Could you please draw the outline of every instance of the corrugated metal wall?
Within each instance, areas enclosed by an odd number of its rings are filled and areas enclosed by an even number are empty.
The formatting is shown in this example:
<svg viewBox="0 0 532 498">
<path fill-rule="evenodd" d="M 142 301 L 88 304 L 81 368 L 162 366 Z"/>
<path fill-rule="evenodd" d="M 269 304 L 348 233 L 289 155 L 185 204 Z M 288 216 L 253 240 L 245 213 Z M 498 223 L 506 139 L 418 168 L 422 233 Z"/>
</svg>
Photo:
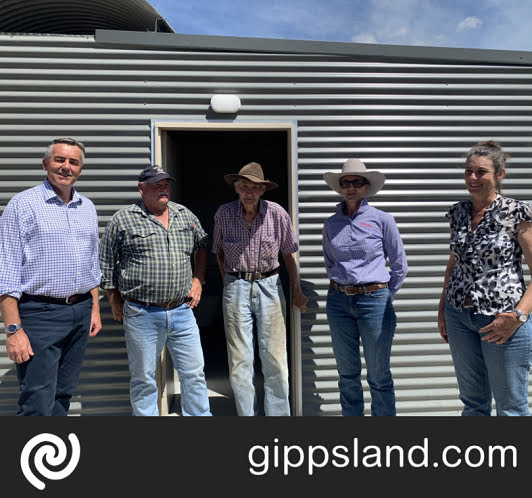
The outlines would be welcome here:
<svg viewBox="0 0 532 498">
<path fill-rule="evenodd" d="M 522 200 L 532 200 L 532 178 L 530 174 L 532 117 L 532 68 L 485 65 L 417 64 L 404 61 L 381 63 L 358 62 L 353 58 L 327 56 L 181 52 L 168 50 L 116 49 L 95 45 L 93 37 L 0 36 L 0 207 L 4 207 L 13 194 L 41 182 L 40 163 L 44 146 L 57 135 L 72 135 L 87 143 L 86 167 L 77 188 L 96 203 L 102 229 L 115 211 L 137 199 L 136 180 L 139 170 L 150 162 L 150 119 L 204 121 L 212 94 L 227 92 L 238 94 L 243 104 L 237 120 L 297 120 L 298 129 L 298 167 L 301 276 L 307 293 L 311 295 L 310 312 L 302 317 L 303 415 L 339 414 L 337 376 L 324 309 L 327 284 L 321 249 L 321 231 L 324 220 L 333 213 L 340 198 L 321 181 L 325 170 L 338 170 L 347 157 L 361 157 L 369 168 L 382 170 L 388 178 L 385 188 L 371 201 L 374 206 L 394 214 L 405 243 L 410 271 L 395 301 L 398 324 L 391 360 L 396 384 L 399 415 L 456 415 L 461 409 L 448 347 L 440 340 L 436 325 L 436 313 L 448 252 L 448 224 L 443 216 L 450 204 L 467 197 L 462 180 L 462 156 L 476 141 L 487 138 L 499 139 L 513 157 L 502 193 Z M 120 325 L 113 323 L 108 307 L 104 307 L 104 331 L 91 342 L 72 414 L 129 414 L 127 358 Z M 17 385 L 12 365 L 5 355 L 5 334 L 0 341 L 0 415 L 15 412 Z"/>
</svg>

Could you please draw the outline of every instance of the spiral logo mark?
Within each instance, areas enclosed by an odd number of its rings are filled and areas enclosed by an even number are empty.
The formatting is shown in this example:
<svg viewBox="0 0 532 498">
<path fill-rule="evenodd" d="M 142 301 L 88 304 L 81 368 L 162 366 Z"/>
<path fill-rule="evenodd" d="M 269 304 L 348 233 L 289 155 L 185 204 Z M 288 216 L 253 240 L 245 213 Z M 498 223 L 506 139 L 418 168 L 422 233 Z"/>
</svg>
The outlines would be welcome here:
<svg viewBox="0 0 532 498">
<path fill-rule="evenodd" d="M 49 480 L 61 480 L 69 476 L 75 469 L 79 461 L 80 455 L 80 446 L 78 438 L 75 434 L 69 434 L 68 438 L 72 448 L 72 452 L 70 460 L 66 466 L 61 470 L 55 471 L 48 467 L 56 467 L 65 463 L 67 456 L 67 447 L 63 440 L 53 434 L 47 433 L 43 433 L 34 437 L 26 443 L 22 451 L 20 461 L 22 471 L 27 480 L 36 488 L 43 491 L 46 485 L 34 474 L 30 464 L 30 460 L 33 450 L 39 446 L 34 455 L 33 459 L 33 463 L 39 475 Z M 48 466 L 44 465 L 45 462 Z"/>
</svg>

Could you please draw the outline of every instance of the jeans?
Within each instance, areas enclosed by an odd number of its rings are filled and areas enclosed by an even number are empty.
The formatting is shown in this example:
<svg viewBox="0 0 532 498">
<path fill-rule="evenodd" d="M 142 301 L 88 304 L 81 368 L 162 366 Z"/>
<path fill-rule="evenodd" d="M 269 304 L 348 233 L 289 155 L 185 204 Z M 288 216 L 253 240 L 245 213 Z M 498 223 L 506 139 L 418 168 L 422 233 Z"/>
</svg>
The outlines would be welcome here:
<svg viewBox="0 0 532 498">
<path fill-rule="evenodd" d="M 170 310 L 160 307 L 140 305 L 126 300 L 124 304 L 124 329 L 131 377 L 130 384 L 130 395 L 134 416 L 159 416 L 158 404 L 158 391 L 155 378 L 156 366 L 165 345 L 166 345 L 174 366 L 178 373 L 181 389 L 181 410 L 183 416 L 211 416 L 204 372 L 204 361 L 199 332 L 192 309 L 186 304 Z"/>
<path fill-rule="evenodd" d="M 22 326 L 28 337 L 34 354 L 28 361 L 16 365 L 17 374 L 20 385 L 19 410 L 17 414 L 21 416 L 34 415 L 66 416 L 70 406 L 70 400 L 77 386 L 88 341 L 92 309 L 92 297 L 73 305 L 60 305 L 31 301 L 19 302 L 19 310 Z"/>
<path fill-rule="evenodd" d="M 396 415 L 394 386 L 390 368 L 391 347 L 396 326 L 396 317 L 388 287 L 369 293 L 348 295 L 330 287 L 327 296 L 326 311 L 331 333 L 333 350 L 336 360 L 339 378 L 340 402 L 343 416 L 364 416 L 364 405 L 361 373 L 360 339 L 362 342 L 367 371 L 367 380 L 371 396 L 371 415 L 376 416 L 392 416 Z"/>
<path fill-rule="evenodd" d="M 288 371 L 286 343 L 285 302 L 279 275 L 274 275 L 255 282 L 239 279 L 231 275 L 226 275 L 223 293 L 223 311 L 229 363 L 230 381 L 235 398 L 237 413 L 242 416 L 253 416 L 257 414 L 257 401 L 254 383 L 254 347 L 253 326 L 256 325 L 258 349 L 264 380 L 264 410 L 266 416 L 290 416 Z"/>
<path fill-rule="evenodd" d="M 492 322 L 496 317 L 474 313 L 469 308 L 457 309 L 447 300 L 445 307 L 445 317 L 447 332 L 461 399 L 464 405 L 462 416 L 490 416 L 492 408 L 492 395 L 495 400 L 497 415 L 510 416 L 528 416 L 528 380 L 531 361 L 532 327 L 530 319 L 518 328 L 516 332 L 503 344 L 490 343 L 481 340 L 482 335 L 477 332 Z"/>
</svg>

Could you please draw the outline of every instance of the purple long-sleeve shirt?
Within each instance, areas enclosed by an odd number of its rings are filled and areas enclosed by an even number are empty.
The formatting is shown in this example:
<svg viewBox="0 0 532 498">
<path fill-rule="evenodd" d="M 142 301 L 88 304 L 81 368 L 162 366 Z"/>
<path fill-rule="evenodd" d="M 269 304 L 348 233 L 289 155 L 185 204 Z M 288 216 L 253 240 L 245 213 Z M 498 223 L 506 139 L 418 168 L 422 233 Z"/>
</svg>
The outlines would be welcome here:
<svg viewBox="0 0 532 498">
<path fill-rule="evenodd" d="M 387 283 L 392 296 L 399 290 L 408 271 L 407 262 L 403 244 L 394 217 L 389 214 L 368 205 L 367 200 L 363 199 L 357 212 L 350 219 L 344 211 L 344 202 L 338 204 L 338 212 L 325 221 L 323 232 L 323 251 L 328 278 L 342 285 L 360 285 L 370 283 Z M 390 271 L 386 267 L 386 258 L 390 260 Z"/>
</svg>

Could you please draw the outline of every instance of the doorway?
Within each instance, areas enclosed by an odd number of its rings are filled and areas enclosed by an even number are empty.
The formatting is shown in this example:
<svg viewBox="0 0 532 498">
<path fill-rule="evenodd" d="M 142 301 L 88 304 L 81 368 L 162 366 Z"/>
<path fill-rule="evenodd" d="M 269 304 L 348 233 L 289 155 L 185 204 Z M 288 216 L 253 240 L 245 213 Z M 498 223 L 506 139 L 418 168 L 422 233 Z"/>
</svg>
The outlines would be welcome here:
<svg viewBox="0 0 532 498">
<path fill-rule="evenodd" d="M 220 205 L 235 200 L 237 196 L 232 185 L 225 183 L 224 175 L 237 172 L 246 164 L 253 161 L 261 164 L 266 179 L 274 181 L 280 186 L 264 195 L 264 199 L 280 203 L 294 219 L 294 139 L 293 124 L 274 127 L 267 125 L 195 125 L 180 123 L 155 123 L 155 162 L 162 165 L 176 180 L 172 188 L 172 200 L 186 206 L 197 216 L 212 242 L 215 214 Z M 228 377 L 227 350 L 225 340 L 221 299 L 223 284 L 216 259 L 210 246 L 202 299 L 195 312 L 200 331 L 205 360 L 205 371 L 213 415 L 236 415 L 234 400 Z M 296 411 L 297 376 L 293 372 L 300 367 L 293 362 L 297 355 L 293 344 L 298 344 L 294 337 L 295 329 L 289 303 L 289 283 L 282 259 L 280 257 L 283 288 L 287 302 L 287 336 L 291 392 L 292 414 Z M 263 397 L 260 361 L 256 356 L 256 384 L 260 409 Z M 169 404 L 171 410 L 176 411 L 179 405 L 178 392 Z M 178 383 L 170 382 L 168 396 L 172 396 L 171 390 L 177 387 Z"/>
</svg>

